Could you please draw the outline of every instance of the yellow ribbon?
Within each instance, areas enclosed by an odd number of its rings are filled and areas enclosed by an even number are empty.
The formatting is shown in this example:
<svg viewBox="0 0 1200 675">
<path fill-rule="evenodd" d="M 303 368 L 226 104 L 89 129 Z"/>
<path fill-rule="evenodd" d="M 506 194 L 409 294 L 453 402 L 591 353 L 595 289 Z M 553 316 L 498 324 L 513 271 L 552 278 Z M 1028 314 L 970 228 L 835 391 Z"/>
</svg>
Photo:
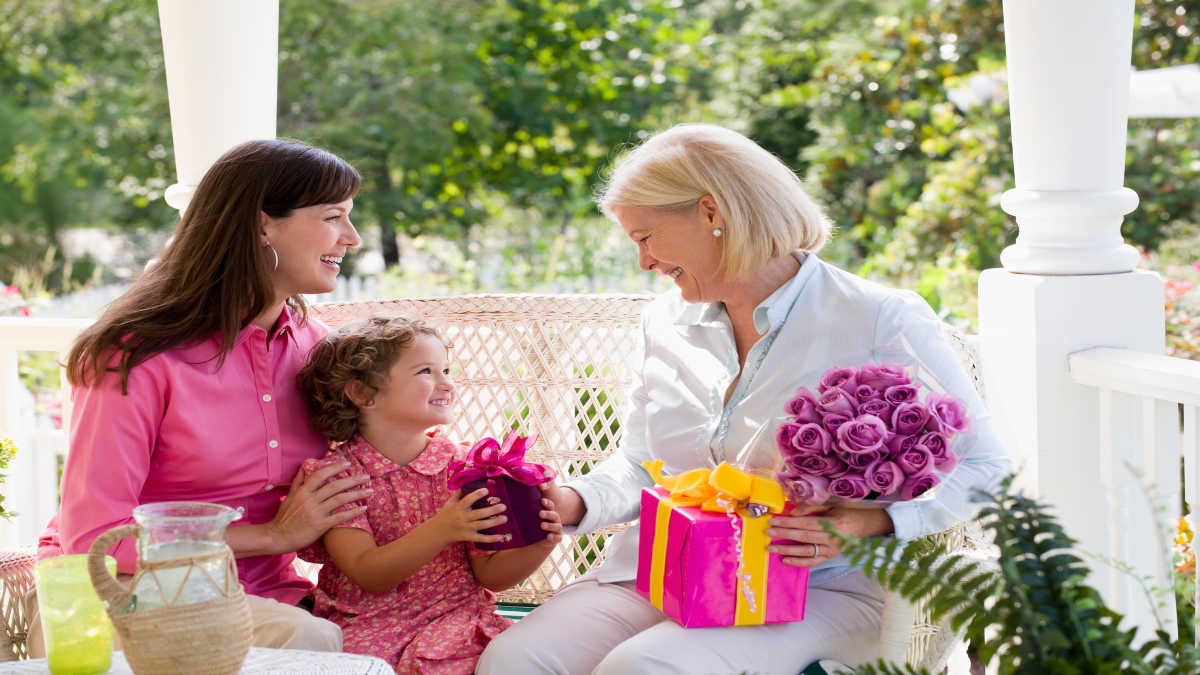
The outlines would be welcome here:
<svg viewBox="0 0 1200 675">
<path fill-rule="evenodd" d="M 742 534 L 742 579 L 736 580 L 735 625 L 757 625 L 765 623 L 765 607 L 769 538 L 766 534 L 770 518 L 750 516 L 745 504 L 758 504 L 773 514 L 782 513 L 786 500 L 780 485 L 771 478 L 749 474 L 723 461 L 715 470 L 699 468 L 674 476 L 663 476 L 661 459 L 642 463 L 656 484 L 670 491 L 670 496 L 658 502 L 650 575 L 651 603 L 661 610 L 663 606 L 663 578 L 665 573 L 668 527 L 671 510 L 677 507 L 698 507 L 710 512 L 737 514 L 740 518 Z"/>
</svg>

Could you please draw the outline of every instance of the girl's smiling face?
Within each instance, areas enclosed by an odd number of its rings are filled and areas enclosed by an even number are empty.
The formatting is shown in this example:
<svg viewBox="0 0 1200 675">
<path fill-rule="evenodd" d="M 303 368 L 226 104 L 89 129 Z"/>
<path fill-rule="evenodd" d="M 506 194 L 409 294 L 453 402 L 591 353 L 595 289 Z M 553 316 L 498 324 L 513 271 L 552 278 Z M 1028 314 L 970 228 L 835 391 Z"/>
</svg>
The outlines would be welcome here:
<svg viewBox="0 0 1200 675">
<path fill-rule="evenodd" d="M 388 384 L 373 396 L 373 400 L 360 408 L 368 425 L 376 421 L 382 426 L 393 429 L 408 428 L 421 432 L 433 427 L 453 423 L 453 407 L 456 397 L 456 387 L 449 373 L 448 348 L 435 336 L 418 333 L 412 346 L 403 353 L 390 368 Z"/>
<path fill-rule="evenodd" d="M 677 213 L 644 207 L 614 207 L 612 213 L 631 240 L 637 244 L 639 253 L 639 267 L 645 271 L 653 271 L 673 279 L 686 302 L 711 302 L 721 300 L 726 282 L 720 270 L 721 262 L 720 238 L 712 233 L 723 226 L 715 198 L 704 196 L 694 211 Z"/>
</svg>

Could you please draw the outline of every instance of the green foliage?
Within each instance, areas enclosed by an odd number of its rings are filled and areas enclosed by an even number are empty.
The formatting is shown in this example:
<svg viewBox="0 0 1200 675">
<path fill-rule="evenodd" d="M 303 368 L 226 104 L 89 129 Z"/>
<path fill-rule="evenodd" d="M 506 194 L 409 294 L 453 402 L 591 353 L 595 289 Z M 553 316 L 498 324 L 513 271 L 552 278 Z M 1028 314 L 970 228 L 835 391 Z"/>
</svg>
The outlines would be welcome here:
<svg viewBox="0 0 1200 675">
<path fill-rule="evenodd" d="M 1098 592 L 1087 584 L 1088 567 L 1071 551 L 1076 544 L 1044 506 L 1011 490 L 1011 478 L 1005 481 L 996 497 L 984 506 L 978 518 L 993 535 L 999 554 L 999 572 L 961 555 L 945 555 L 945 549 L 920 540 L 904 543 L 876 538 L 845 541 L 848 559 L 889 588 L 897 590 L 908 600 L 926 600 L 935 621 L 948 616 L 956 629 L 965 625 L 967 636 L 985 664 L 995 658 L 999 673 L 1134 673 L 1181 674 L 1194 672 L 1197 656 L 1190 617 L 1181 616 L 1180 638 L 1174 641 L 1161 629 L 1140 647 L 1133 647 L 1134 630 L 1120 628 L 1121 615 L 1106 606 Z M 906 672 L 875 667 L 859 668 L 858 673 Z"/>
<path fill-rule="evenodd" d="M 17 451 L 15 444 L 8 437 L 0 438 L 0 470 L 7 469 L 10 463 L 15 456 Z M 4 495 L 0 494 L 0 517 L 10 521 L 12 517 L 20 515 L 14 512 L 6 511 L 3 506 Z M 0 483 L 3 483 L 7 476 L 0 473 Z"/>
</svg>

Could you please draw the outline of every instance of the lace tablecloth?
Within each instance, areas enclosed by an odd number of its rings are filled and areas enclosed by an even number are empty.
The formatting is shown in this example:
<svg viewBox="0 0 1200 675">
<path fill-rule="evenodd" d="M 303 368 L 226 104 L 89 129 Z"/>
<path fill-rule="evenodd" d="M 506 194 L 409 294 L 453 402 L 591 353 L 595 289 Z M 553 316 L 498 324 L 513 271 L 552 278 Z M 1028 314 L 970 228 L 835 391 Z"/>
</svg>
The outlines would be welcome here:
<svg viewBox="0 0 1200 675">
<path fill-rule="evenodd" d="M 395 670 L 384 661 L 378 658 L 351 654 L 275 649 L 251 648 L 240 675 L 394 675 Z M 18 675 L 49 675 L 44 658 L 11 663 L 0 663 L 0 673 Z M 125 660 L 123 652 L 114 652 L 112 668 L 107 675 L 133 675 Z"/>
</svg>

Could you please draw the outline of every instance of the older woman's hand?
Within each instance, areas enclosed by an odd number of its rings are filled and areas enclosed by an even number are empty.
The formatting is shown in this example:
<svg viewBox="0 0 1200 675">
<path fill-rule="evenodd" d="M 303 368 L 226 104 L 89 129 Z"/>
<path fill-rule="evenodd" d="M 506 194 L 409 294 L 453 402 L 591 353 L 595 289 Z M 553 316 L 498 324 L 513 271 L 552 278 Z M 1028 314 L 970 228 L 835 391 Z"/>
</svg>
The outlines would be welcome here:
<svg viewBox="0 0 1200 675">
<path fill-rule="evenodd" d="M 767 534 L 774 539 L 786 539 L 796 543 L 790 544 L 774 544 L 769 547 L 769 552 L 785 556 L 782 561 L 789 565 L 811 567 L 836 557 L 841 551 L 841 547 L 833 537 L 823 529 L 823 522 L 829 522 L 836 531 L 844 535 L 859 537 L 884 535 L 894 532 L 894 525 L 885 509 L 834 508 L 811 506 L 796 506 L 789 516 L 772 516 Z"/>
</svg>

